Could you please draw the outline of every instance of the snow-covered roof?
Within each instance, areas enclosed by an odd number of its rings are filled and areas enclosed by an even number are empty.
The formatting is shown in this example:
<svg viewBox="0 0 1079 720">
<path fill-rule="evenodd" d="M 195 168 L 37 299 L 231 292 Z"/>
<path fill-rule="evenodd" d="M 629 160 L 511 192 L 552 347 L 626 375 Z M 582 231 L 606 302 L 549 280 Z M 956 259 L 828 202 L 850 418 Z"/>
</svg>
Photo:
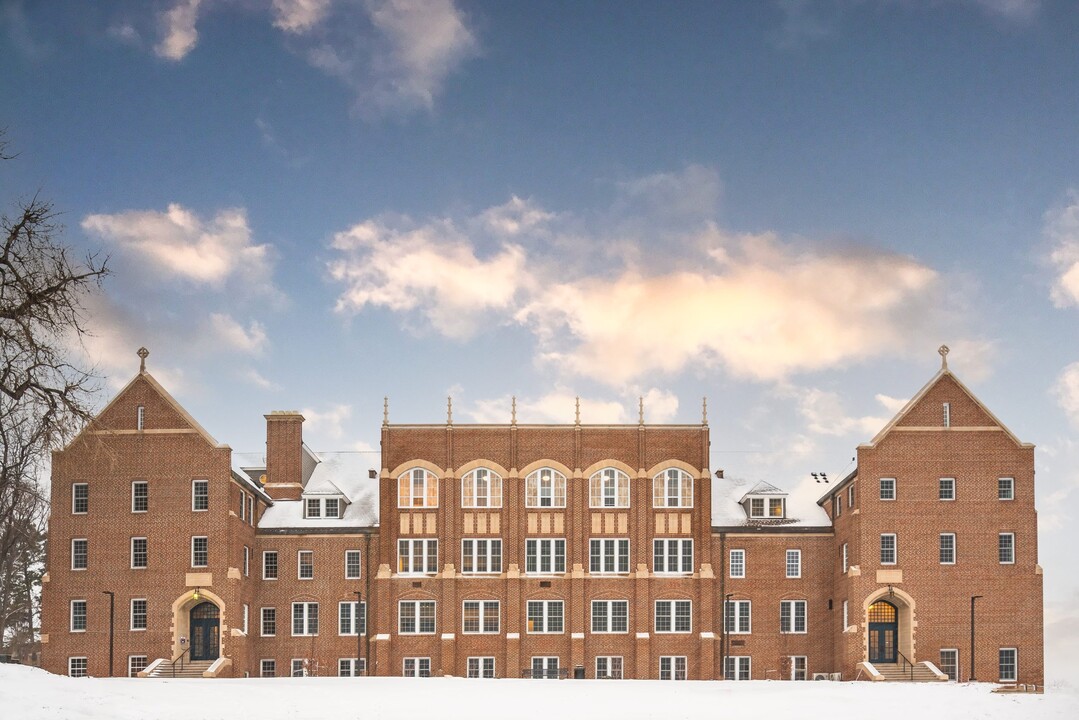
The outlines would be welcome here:
<svg viewBox="0 0 1079 720">
<path fill-rule="evenodd" d="M 740 501 L 744 501 L 746 497 L 753 495 L 771 495 L 784 496 L 788 493 L 773 485 L 763 480 L 758 482 L 749 490 L 743 495 Z"/>
<path fill-rule="evenodd" d="M 802 492 L 798 482 L 791 482 L 796 491 L 788 493 L 768 482 L 731 477 L 712 480 L 712 506 L 711 511 L 713 527 L 740 527 L 753 528 L 774 526 L 789 527 L 831 527 L 831 522 L 825 511 L 815 503 L 814 491 Z M 748 518 L 742 503 L 749 495 L 784 495 L 786 499 L 786 517 L 781 519 L 773 518 Z"/>
</svg>

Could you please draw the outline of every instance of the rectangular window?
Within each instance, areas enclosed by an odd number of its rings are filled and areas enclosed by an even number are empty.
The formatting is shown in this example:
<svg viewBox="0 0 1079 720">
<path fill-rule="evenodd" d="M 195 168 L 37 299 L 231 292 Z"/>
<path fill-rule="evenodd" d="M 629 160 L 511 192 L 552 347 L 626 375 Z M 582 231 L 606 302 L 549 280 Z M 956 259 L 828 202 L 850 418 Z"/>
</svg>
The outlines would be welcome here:
<svg viewBox="0 0 1079 720">
<path fill-rule="evenodd" d="M 786 552 L 786 561 L 785 566 L 787 578 L 801 578 L 801 550 L 795 549 L 788 549 Z"/>
<path fill-rule="evenodd" d="M 70 603 L 70 632 L 85 632 L 87 628 L 87 601 L 83 599 L 78 600 L 72 600 Z"/>
<path fill-rule="evenodd" d="M 191 540 L 191 567 L 208 567 L 208 537 L 204 536 L 194 536 Z"/>
<path fill-rule="evenodd" d="M 693 539 L 654 539 L 654 572 L 658 574 L 689 574 L 693 572 Z"/>
<path fill-rule="evenodd" d="M 325 517 L 335 519 L 340 517 L 340 502 L 338 498 L 326 498 L 324 502 Z"/>
<path fill-rule="evenodd" d="M 345 579 L 360 579 L 361 575 L 361 554 L 359 550 L 345 550 Z"/>
<path fill-rule="evenodd" d="M 780 632 L 788 634 L 790 633 L 801 634 L 806 633 L 806 613 L 807 601 L 803 600 L 787 600 L 781 602 L 780 627 Z"/>
<path fill-rule="evenodd" d="M 725 602 L 725 629 L 728 634 L 747 634 L 751 633 L 751 601 L 747 600 L 732 600 Z"/>
<path fill-rule="evenodd" d="M 999 682 L 1015 682 L 1017 678 L 1017 648 L 1001 648 L 999 651 Z"/>
<path fill-rule="evenodd" d="M 593 600 L 591 604 L 591 633 L 628 633 L 628 600 Z"/>
<path fill-rule="evenodd" d="M 955 564 L 956 560 L 956 537 L 954 533 L 941 533 L 939 537 L 939 560 L 940 564 L 947 565 Z"/>
<path fill-rule="evenodd" d="M 243 548 L 242 567 L 244 577 L 249 577 L 250 555 L 250 551 L 249 547 L 245 545 Z"/>
<path fill-rule="evenodd" d="M 88 563 L 88 541 L 85 539 L 73 539 L 71 543 L 71 570 L 83 570 L 87 569 Z"/>
<path fill-rule="evenodd" d="M 769 517 L 774 518 L 781 518 L 785 517 L 784 506 L 785 506 L 785 502 L 783 498 L 769 498 Z"/>
<path fill-rule="evenodd" d="M 725 659 L 724 668 L 724 677 L 726 680 L 747 681 L 751 679 L 751 658 L 748 656 L 729 656 Z"/>
<path fill-rule="evenodd" d="M 278 555 L 277 551 L 263 551 L 263 567 L 262 576 L 264 580 L 276 580 L 278 577 Z"/>
<path fill-rule="evenodd" d="M 596 678 L 601 679 L 623 679 L 623 656 L 596 656 Z"/>
<path fill-rule="evenodd" d="M 137 407 L 137 430 L 141 431 L 144 430 L 145 416 L 145 408 L 142 404 Z"/>
<path fill-rule="evenodd" d="M 590 559 L 589 572 L 593 574 L 609 574 L 628 573 L 630 564 L 629 559 L 629 539 L 590 539 Z"/>
<path fill-rule="evenodd" d="M 435 601 L 399 601 L 399 634 L 405 635 L 410 634 L 434 634 L 436 627 Z"/>
<path fill-rule="evenodd" d="M 544 601 L 527 601 L 527 633 L 564 633 L 563 612 L 563 600 L 546 600 Z"/>
<path fill-rule="evenodd" d="M 363 658 L 340 658 L 338 664 L 338 677 L 359 677 L 366 675 L 366 660 Z"/>
<path fill-rule="evenodd" d="M 248 496 L 248 520 L 250 525 L 254 527 L 256 520 L 256 507 L 255 500 L 254 496 Z"/>
<path fill-rule="evenodd" d="M 855 505 L 855 483 L 852 482 L 848 489 L 848 508 L 853 509 Z"/>
<path fill-rule="evenodd" d="M 209 498 L 209 480 L 194 480 L 192 483 L 192 511 L 207 511 Z"/>
<path fill-rule="evenodd" d="M 421 677 L 423 678 L 431 676 L 431 662 L 429 657 L 408 657 L 403 659 L 403 666 L 402 675 L 405 677 Z"/>
<path fill-rule="evenodd" d="M 339 603 L 339 636 L 353 636 L 366 634 L 366 603 L 361 601 L 358 605 L 359 609 L 357 616 L 357 601 L 343 601 Z"/>
<path fill-rule="evenodd" d="M 242 606 L 242 631 L 245 636 L 249 634 L 249 605 L 245 603 Z"/>
<path fill-rule="evenodd" d="M 849 627 L 849 604 L 848 600 L 844 600 L 842 607 L 842 627 L 844 631 Z"/>
<path fill-rule="evenodd" d="M 951 501 L 955 500 L 955 478 L 946 477 L 944 478 L 939 478 L 938 495 L 938 499 L 942 501 Z"/>
<path fill-rule="evenodd" d="M 793 681 L 802 681 L 807 680 L 807 656 L 789 656 L 791 674 L 789 678 Z"/>
<path fill-rule="evenodd" d="M 940 670 L 952 681 L 958 681 L 958 671 L 959 653 L 958 649 L 941 649 L 940 654 Z"/>
<path fill-rule="evenodd" d="M 892 501 L 896 499 L 896 478 L 880 478 L 880 500 L 885 501 Z"/>
<path fill-rule="evenodd" d="M 533 574 L 559 574 L 565 572 L 565 539 L 527 539 L 526 544 L 526 573 Z"/>
<path fill-rule="evenodd" d="M 88 513 L 88 503 L 89 487 L 87 483 L 74 483 L 72 486 L 72 514 L 84 514 Z"/>
<path fill-rule="evenodd" d="M 745 578 L 746 567 L 745 562 L 745 549 L 732 549 L 730 552 L 729 569 L 731 578 Z"/>
<path fill-rule="evenodd" d="M 321 499 L 317 498 L 309 498 L 305 500 L 306 510 L 306 518 L 321 518 Z"/>
<path fill-rule="evenodd" d="M 656 600 L 655 605 L 655 633 L 686 633 L 691 632 L 692 620 L 692 604 L 690 600 Z"/>
<path fill-rule="evenodd" d="M 314 555 L 313 551 L 306 550 L 298 551 L 298 579 L 303 580 L 310 580 L 314 578 Z"/>
<path fill-rule="evenodd" d="M 437 559 L 438 539 L 417 539 L 415 540 L 398 540 L 398 547 L 399 554 L 398 558 L 399 574 L 433 574 L 437 572 Z"/>
<path fill-rule="evenodd" d="M 1013 564 L 1015 560 L 1015 546 L 1014 533 L 1000 533 L 998 536 L 998 558 L 1000 564 Z"/>
<path fill-rule="evenodd" d="M 880 535 L 880 563 L 883 565 L 893 565 L 897 564 L 897 536 L 893 533 L 885 533 Z"/>
<path fill-rule="evenodd" d="M 492 679 L 496 677 L 495 668 L 495 657 L 469 657 L 467 660 L 467 678 L 481 678 Z"/>
<path fill-rule="evenodd" d="M 128 677 L 138 677 L 138 673 L 144 670 L 148 664 L 148 657 L 144 655 L 132 655 L 128 657 Z"/>
<path fill-rule="evenodd" d="M 70 657 L 68 660 L 68 673 L 70 677 L 87 677 L 88 663 L 86 657 Z"/>
<path fill-rule="evenodd" d="M 295 658 L 291 660 L 291 677 L 303 677 L 307 675 L 306 660 L 299 658 Z"/>
<path fill-rule="evenodd" d="M 561 674 L 559 666 L 559 658 L 555 656 L 533 656 L 531 659 L 531 672 L 530 677 L 534 679 L 558 679 Z"/>
<path fill-rule="evenodd" d="M 849 568 L 849 564 L 848 543 L 844 542 L 841 546 L 841 563 L 842 571 L 845 575 L 847 573 Z"/>
<path fill-rule="evenodd" d="M 462 626 L 462 632 L 466 634 L 497 634 L 500 629 L 500 605 L 498 600 L 490 600 L 486 601 L 467 601 L 463 602 Z"/>
<path fill-rule="evenodd" d="M 1009 501 L 1014 499 L 1014 478 L 1010 477 L 1002 477 L 998 479 L 998 499 L 1004 501 Z"/>
<path fill-rule="evenodd" d="M 950 427 L 950 403 L 946 402 L 942 404 L 942 415 L 943 427 L 947 428 Z"/>
<path fill-rule="evenodd" d="M 239 504 L 240 518 L 242 522 L 246 520 L 246 496 L 242 491 L 239 496 Z"/>
<path fill-rule="evenodd" d="M 765 517 L 765 498 L 750 498 L 750 514 L 752 518 L 761 518 Z"/>
<path fill-rule="evenodd" d="M 130 567 L 133 569 L 143 569 L 147 568 L 148 562 L 148 540 L 144 537 L 131 538 L 130 545 Z"/>
<path fill-rule="evenodd" d="M 133 481 L 131 488 L 131 511 L 134 513 L 142 513 L 148 511 L 148 495 L 149 487 L 147 481 Z"/>
<path fill-rule="evenodd" d="M 130 602 L 130 630 L 135 631 L 147 630 L 147 599 L 132 599 Z"/>
<path fill-rule="evenodd" d="M 316 602 L 294 602 L 292 605 L 292 636 L 317 636 L 319 628 L 319 604 Z"/>
<path fill-rule="evenodd" d="M 661 680 L 687 680 L 687 664 L 685 656 L 661 656 L 659 659 L 659 675 Z"/>
<path fill-rule="evenodd" d="M 502 539 L 463 539 L 462 544 L 462 559 L 461 572 L 467 574 L 500 573 L 502 564 Z"/>
<path fill-rule="evenodd" d="M 842 513 L 842 495 L 837 495 L 833 497 L 833 517 L 836 518 L 840 517 Z"/>
<path fill-rule="evenodd" d="M 260 635 L 266 637 L 272 637 L 276 635 L 276 608 L 272 607 L 261 607 L 260 628 Z"/>
<path fill-rule="evenodd" d="M 260 677 L 267 678 L 271 678 L 276 676 L 276 661 L 273 659 L 262 659 L 260 662 Z"/>
</svg>

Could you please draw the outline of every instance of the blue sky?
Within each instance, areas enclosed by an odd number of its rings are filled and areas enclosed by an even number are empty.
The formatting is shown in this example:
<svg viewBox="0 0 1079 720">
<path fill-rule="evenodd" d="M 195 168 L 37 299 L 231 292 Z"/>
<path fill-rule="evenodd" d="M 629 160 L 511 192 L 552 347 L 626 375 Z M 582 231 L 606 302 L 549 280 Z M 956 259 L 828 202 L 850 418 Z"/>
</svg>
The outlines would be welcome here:
<svg viewBox="0 0 1079 720">
<path fill-rule="evenodd" d="M 0 0 L 0 120 L 20 157 L 3 165 L 0 189 L 5 202 L 40 190 L 63 214 L 66 243 L 109 255 L 114 274 L 90 307 L 89 355 L 116 389 L 137 369 L 136 348 L 150 347 L 149 368 L 214 435 L 240 452 L 261 450 L 264 412 L 300 408 L 315 450 L 376 450 L 384 395 L 394 421 L 441 422 L 451 393 L 457 421 L 506 421 L 515 394 L 522 421 L 569 422 L 579 394 L 584 422 L 635 421 L 639 395 L 651 421 L 699 422 L 701 397 L 708 395 L 714 467 L 813 496 L 809 472 L 842 473 L 854 453 L 939 368 L 938 345 L 948 343 L 952 368 L 1021 439 L 1038 444 L 1038 493 L 1049 634 L 1057 643 L 1078 641 L 1079 582 L 1069 570 L 1069 549 L 1079 543 L 1079 127 L 1079 8 L 1049 0 L 795 0 L 747 3 L 533 3 L 448 0 L 184 0 L 38 3 Z"/>
</svg>

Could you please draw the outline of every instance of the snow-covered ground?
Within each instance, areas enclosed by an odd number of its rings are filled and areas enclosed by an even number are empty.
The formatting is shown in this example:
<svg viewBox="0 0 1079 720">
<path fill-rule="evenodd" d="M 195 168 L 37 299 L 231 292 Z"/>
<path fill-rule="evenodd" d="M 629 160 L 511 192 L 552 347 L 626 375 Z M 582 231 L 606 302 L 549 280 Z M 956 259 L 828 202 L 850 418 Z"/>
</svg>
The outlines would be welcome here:
<svg viewBox="0 0 1079 720">
<path fill-rule="evenodd" d="M 1073 688 L 1052 688 L 1044 695 L 994 694 L 992 685 L 772 682 L 561 681 L 374 678 L 293 678 L 232 680 L 70 679 L 32 668 L 0 664 L 0 717 L 22 720 L 93 720 L 237 720 L 244 718 L 299 720 L 303 718 L 385 720 L 463 718 L 482 720 L 601 718 L 674 720 L 680 718 L 739 719 L 795 717 L 827 717 L 831 720 L 861 720 L 869 715 L 914 717 L 918 720 L 976 718 L 980 720 L 1074 720 L 1079 717 L 1079 696 Z"/>
</svg>

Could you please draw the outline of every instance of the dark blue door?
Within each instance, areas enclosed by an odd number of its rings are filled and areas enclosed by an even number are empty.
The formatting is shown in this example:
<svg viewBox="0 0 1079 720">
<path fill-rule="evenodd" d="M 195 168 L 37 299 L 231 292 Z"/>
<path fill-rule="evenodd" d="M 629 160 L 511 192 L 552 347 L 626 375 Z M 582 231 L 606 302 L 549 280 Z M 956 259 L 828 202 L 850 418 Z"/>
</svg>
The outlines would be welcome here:
<svg viewBox="0 0 1079 720">
<path fill-rule="evenodd" d="M 219 655 L 219 610 L 215 605 L 209 602 L 203 602 L 190 610 L 191 660 L 216 660 Z"/>
<path fill-rule="evenodd" d="M 897 641 L 898 627 L 896 607 L 889 602 L 881 600 L 874 603 L 869 609 L 868 617 L 869 643 L 869 663 L 895 663 L 897 659 Z"/>
</svg>

